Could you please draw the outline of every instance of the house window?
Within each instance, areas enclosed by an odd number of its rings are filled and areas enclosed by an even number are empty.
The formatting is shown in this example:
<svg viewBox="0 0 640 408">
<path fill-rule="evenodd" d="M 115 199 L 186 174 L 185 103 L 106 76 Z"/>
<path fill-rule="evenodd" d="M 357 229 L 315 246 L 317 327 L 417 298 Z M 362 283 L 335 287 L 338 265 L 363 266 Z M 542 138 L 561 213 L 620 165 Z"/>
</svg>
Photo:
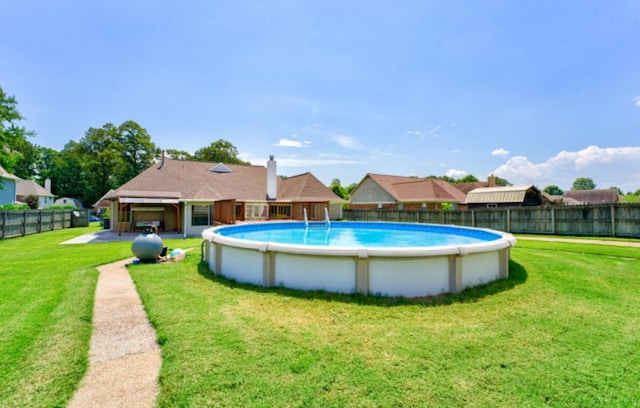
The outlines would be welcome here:
<svg viewBox="0 0 640 408">
<path fill-rule="evenodd" d="M 291 219 L 291 205 L 287 204 L 271 204 L 269 207 L 269 219 Z"/>
<path fill-rule="evenodd" d="M 487 203 L 487 208 L 497 208 L 497 204 L 495 203 L 489 203 L 488 205 Z"/>
<path fill-rule="evenodd" d="M 324 211 L 325 205 L 323 204 L 311 204 L 310 207 L 310 212 L 309 217 L 316 220 L 323 219 L 325 218 Z"/>
<path fill-rule="evenodd" d="M 212 225 L 212 215 L 213 205 L 192 205 L 192 220 L 191 224 L 194 226 L 207 226 Z"/>
<path fill-rule="evenodd" d="M 245 219 L 249 220 L 250 219 L 267 219 L 268 209 L 266 204 L 256 203 L 247 203 L 245 206 Z"/>
</svg>

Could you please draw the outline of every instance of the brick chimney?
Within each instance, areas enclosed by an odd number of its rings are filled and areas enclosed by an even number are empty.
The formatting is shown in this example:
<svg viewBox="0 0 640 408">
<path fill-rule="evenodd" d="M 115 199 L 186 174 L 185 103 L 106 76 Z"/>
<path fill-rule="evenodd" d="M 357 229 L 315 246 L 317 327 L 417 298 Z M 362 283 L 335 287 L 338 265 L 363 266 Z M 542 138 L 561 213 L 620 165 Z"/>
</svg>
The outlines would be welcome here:
<svg viewBox="0 0 640 408">
<path fill-rule="evenodd" d="M 488 177 L 488 187 L 496 187 L 497 185 L 496 181 L 496 177 L 492 174 Z"/>
</svg>

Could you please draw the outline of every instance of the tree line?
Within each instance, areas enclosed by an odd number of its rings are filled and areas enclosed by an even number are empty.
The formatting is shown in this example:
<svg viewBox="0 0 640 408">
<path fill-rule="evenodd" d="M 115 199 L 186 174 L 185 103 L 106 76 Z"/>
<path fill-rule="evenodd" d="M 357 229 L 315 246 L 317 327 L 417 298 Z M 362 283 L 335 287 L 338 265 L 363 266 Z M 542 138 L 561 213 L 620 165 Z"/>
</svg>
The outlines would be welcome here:
<svg viewBox="0 0 640 408">
<path fill-rule="evenodd" d="M 59 197 L 71 197 L 80 199 L 85 206 L 91 206 L 111 189 L 115 189 L 139 174 L 161 158 L 162 151 L 152 140 L 147 130 L 135 121 L 129 120 L 118 125 L 107 123 L 98 128 L 89 128 L 79 141 L 68 141 L 61 151 L 31 143 L 29 139 L 35 133 L 22 126 L 23 117 L 18 111 L 16 97 L 8 95 L 0 86 L 0 164 L 6 171 L 24 179 L 32 179 L 44 186 L 44 180 L 50 179 L 55 195 Z M 166 154 L 171 158 L 243 164 L 249 164 L 239 159 L 237 148 L 229 142 L 221 139 L 199 149 L 193 155 L 177 149 L 167 149 Z"/>
</svg>

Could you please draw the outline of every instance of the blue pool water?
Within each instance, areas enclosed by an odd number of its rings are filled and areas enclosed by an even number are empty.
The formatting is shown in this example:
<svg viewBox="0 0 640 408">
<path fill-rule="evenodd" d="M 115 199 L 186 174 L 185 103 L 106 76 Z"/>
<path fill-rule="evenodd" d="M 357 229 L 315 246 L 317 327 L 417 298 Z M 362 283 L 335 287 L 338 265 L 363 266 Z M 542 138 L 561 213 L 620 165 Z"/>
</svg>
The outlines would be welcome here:
<svg viewBox="0 0 640 408">
<path fill-rule="evenodd" d="M 324 223 L 310 223 L 308 227 L 304 222 L 285 222 L 276 223 L 246 224 L 220 228 L 215 231 L 221 235 L 251 241 L 320 246 L 345 247 L 415 247 L 461 245 L 485 242 L 500 239 L 500 235 L 483 230 L 471 229 L 460 227 L 425 224 L 391 223 L 375 222 L 333 222 L 328 226 Z"/>
</svg>

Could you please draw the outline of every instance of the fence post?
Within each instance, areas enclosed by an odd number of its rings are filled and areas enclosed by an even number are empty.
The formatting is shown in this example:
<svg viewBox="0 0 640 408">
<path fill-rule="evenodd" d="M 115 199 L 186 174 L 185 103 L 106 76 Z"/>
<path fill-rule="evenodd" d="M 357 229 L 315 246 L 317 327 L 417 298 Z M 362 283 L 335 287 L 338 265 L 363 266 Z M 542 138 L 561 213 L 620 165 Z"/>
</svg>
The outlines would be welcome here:
<svg viewBox="0 0 640 408">
<path fill-rule="evenodd" d="M 507 220 L 506 224 L 507 228 L 506 227 L 506 232 L 511 232 L 511 223 L 510 210 L 508 207 L 506 213 Z"/>
<path fill-rule="evenodd" d="M 551 209 L 551 219 L 552 229 L 552 233 L 554 236 L 556 232 L 555 219 L 555 207 L 552 206 Z"/>
<path fill-rule="evenodd" d="M 22 215 L 22 236 L 24 236 L 26 235 L 27 221 L 27 211 L 25 210 Z"/>
<path fill-rule="evenodd" d="M 2 234 L 1 238 L 3 239 L 5 238 L 6 224 L 6 211 L 2 211 L 2 230 L 1 234 Z"/>
<path fill-rule="evenodd" d="M 616 236 L 615 217 L 615 207 L 613 204 L 610 206 L 611 216 L 611 236 L 614 237 Z"/>
</svg>

